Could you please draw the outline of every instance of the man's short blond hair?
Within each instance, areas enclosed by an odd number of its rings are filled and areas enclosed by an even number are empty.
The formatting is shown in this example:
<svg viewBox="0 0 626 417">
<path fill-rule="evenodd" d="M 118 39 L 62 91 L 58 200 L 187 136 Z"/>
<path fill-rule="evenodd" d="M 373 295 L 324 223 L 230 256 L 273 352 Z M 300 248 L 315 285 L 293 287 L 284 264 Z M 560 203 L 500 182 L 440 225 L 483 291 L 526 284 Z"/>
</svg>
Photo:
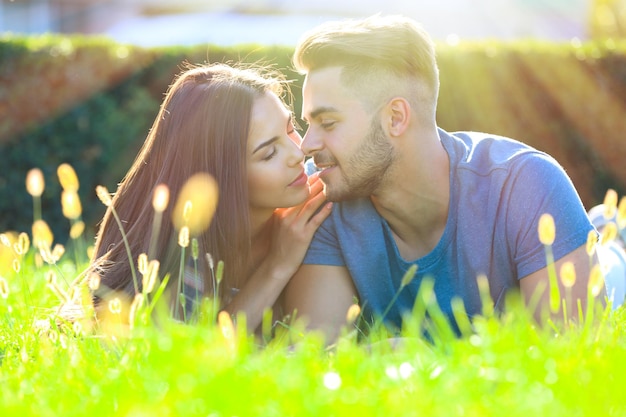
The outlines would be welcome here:
<svg viewBox="0 0 626 417">
<path fill-rule="evenodd" d="M 359 20 L 346 20 L 327 22 L 306 33 L 297 45 L 293 59 L 296 70 L 304 74 L 327 67 L 342 67 L 341 80 L 344 85 L 351 90 L 365 103 L 374 108 L 383 100 L 398 95 L 405 97 L 413 106 L 429 105 L 435 111 L 439 87 L 439 77 L 434 44 L 427 32 L 412 19 L 397 15 L 387 16 L 375 15 L 368 18 Z"/>
</svg>

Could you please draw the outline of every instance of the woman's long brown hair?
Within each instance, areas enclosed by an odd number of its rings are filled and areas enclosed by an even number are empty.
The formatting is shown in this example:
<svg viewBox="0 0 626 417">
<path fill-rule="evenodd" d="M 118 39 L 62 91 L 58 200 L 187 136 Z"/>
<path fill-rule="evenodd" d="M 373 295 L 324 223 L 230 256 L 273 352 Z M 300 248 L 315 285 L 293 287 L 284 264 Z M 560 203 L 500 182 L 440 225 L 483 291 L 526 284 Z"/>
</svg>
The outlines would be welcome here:
<svg viewBox="0 0 626 417">
<path fill-rule="evenodd" d="M 123 223 L 135 266 L 140 254 L 149 250 L 154 212 L 152 204 L 153 191 L 158 184 L 166 184 L 170 192 L 170 204 L 164 213 L 155 253 L 161 264 L 160 276 L 170 273 L 177 281 L 180 264 L 180 249 L 177 245 L 177 235 L 172 223 L 172 207 L 183 185 L 194 173 L 205 172 L 213 176 L 217 182 L 220 194 L 216 212 L 209 228 L 198 237 L 201 265 L 200 270 L 208 274 L 210 269 L 203 253 L 209 253 L 215 261 L 222 260 L 224 264 L 224 287 L 236 288 L 244 281 L 250 250 L 250 231 L 246 160 L 247 141 L 250 128 L 251 111 L 254 99 L 270 91 L 281 97 L 288 91 L 280 74 L 260 66 L 234 67 L 224 64 L 198 66 L 188 66 L 175 80 L 168 90 L 159 112 L 147 137 L 132 166 L 120 184 L 113 198 L 112 205 Z M 129 261 L 120 231 L 109 206 L 104 216 L 97 235 L 92 265 L 100 276 L 100 290 L 96 295 L 96 300 L 108 291 L 122 291 L 132 297 L 135 292 Z M 212 281 L 204 276 L 204 288 L 212 290 Z"/>
</svg>

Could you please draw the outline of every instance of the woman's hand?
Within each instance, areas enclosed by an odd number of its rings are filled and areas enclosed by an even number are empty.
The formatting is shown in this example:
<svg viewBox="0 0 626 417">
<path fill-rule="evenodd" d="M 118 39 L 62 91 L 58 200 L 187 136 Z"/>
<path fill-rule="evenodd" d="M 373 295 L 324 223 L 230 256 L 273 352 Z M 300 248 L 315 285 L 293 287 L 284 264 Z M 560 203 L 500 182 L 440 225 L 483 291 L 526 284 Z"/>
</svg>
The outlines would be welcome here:
<svg viewBox="0 0 626 417">
<path fill-rule="evenodd" d="M 326 203 L 325 196 L 323 192 L 323 184 L 316 174 L 309 178 L 310 190 L 310 197 L 303 203 L 294 207 L 282 209 L 277 209 L 274 213 L 268 252 L 244 285 L 224 309 L 230 313 L 244 312 L 247 317 L 247 324 L 250 330 L 256 329 L 260 324 L 264 309 L 275 305 L 286 285 L 301 265 L 309 245 L 316 230 L 331 212 L 332 203 Z"/>
<path fill-rule="evenodd" d="M 318 174 L 314 173 L 309 178 L 310 195 L 304 203 L 294 207 L 277 209 L 274 213 L 274 220 L 270 250 L 268 254 L 268 262 L 280 272 L 276 276 L 284 277 L 288 280 L 296 272 L 303 260 L 314 233 L 331 212 L 332 203 L 326 202 L 326 198 L 323 192 L 323 182 L 319 179 Z"/>
</svg>

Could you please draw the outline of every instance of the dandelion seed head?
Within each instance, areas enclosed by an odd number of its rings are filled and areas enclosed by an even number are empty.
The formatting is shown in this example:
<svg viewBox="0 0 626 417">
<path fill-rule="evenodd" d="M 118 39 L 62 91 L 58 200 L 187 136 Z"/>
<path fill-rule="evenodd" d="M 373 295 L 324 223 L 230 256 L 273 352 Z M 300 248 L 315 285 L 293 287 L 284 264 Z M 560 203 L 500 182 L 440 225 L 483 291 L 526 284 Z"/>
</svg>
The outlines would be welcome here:
<svg viewBox="0 0 626 417">
<path fill-rule="evenodd" d="M 539 239 L 541 243 L 547 246 L 553 244 L 555 239 L 555 226 L 553 217 L 549 213 L 545 213 L 540 216 L 538 227 L 538 231 Z"/>
<path fill-rule="evenodd" d="M 144 293 L 148 294 L 152 292 L 156 284 L 160 266 L 160 262 L 157 260 L 151 260 L 148 265 L 148 273 L 143 276 L 142 283 L 142 288 Z"/>
<path fill-rule="evenodd" d="M 43 193 L 45 186 L 44 177 L 42 171 L 38 168 L 34 168 L 29 170 L 26 177 L 26 187 L 27 191 L 31 196 L 36 197 L 40 197 Z"/>
<path fill-rule="evenodd" d="M 403 288 L 410 284 L 410 283 L 414 278 L 416 276 L 417 268 L 418 270 L 418 265 L 416 264 L 412 264 L 408 269 L 403 276 L 401 283 L 401 288 Z"/>
<path fill-rule="evenodd" d="M 110 194 L 107 188 L 99 184 L 96 188 L 96 192 L 97 196 L 103 204 L 107 207 L 111 206 L 112 202 L 112 199 Z"/>
<path fill-rule="evenodd" d="M 138 271 L 143 275 L 147 274 L 148 270 L 148 258 L 146 253 L 141 253 L 138 257 L 138 262 L 137 260 L 138 267 Z"/>
<path fill-rule="evenodd" d="M 78 335 L 82 335 L 84 334 L 84 330 L 82 325 L 80 321 L 75 321 L 72 326 L 74 334 Z"/>
<path fill-rule="evenodd" d="M 56 262 L 52 254 L 52 252 L 48 246 L 41 246 L 39 252 L 40 255 L 44 262 L 50 265 L 54 265 Z"/>
<path fill-rule="evenodd" d="M 216 275 L 216 281 L 218 285 L 220 284 L 223 278 L 224 264 L 225 263 L 221 260 L 219 260 L 217 264 Z"/>
<path fill-rule="evenodd" d="M 18 244 L 20 248 L 20 250 L 22 254 L 26 254 L 30 248 L 30 241 L 29 237 L 27 233 L 23 232 L 19 234 L 18 239 Z"/>
<path fill-rule="evenodd" d="M 225 311 L 223 310 L 218 313 L 218 325 L 223 336 L 228 346 L 232 351 L 236 347 L 235 338 L 235 334 L 234 325 L 231 316 Z"/>
<path fill-rule="evenodd" d="M 612 221 L 609 221 L 604 227 L 601 234 L 600 244 L 605 245 L 615 240 L 617 236 L 618 232 L 616 223 Z"/>
<path fill-rule="evenodd" d="M 85 229 L 85 223 L 82 221 L 77 221 L 72 224 L 70 231 L 70 237 L 73 239 L 78 239 L 83 233 Z"/>
<path fill-rule="evenodd" d="M 617 192 L 613 189 L 608 189 L 605 195 L 604 202 L 603 201 L 604 207 L 604 215 L 605 219 L 612 219 L 616 214 L 618 198 Z"/>
<path fill-rule="evenodd" d="M 338 373 L 330 371 L 330 372 L 325 373 L 323 377 L 323 383 L 326 388 L 330 390 L 336 390 L 340 388 L 342 383 L 341 377 Z"/>
<path fill-rule="evenodd" d="M 361 312 L 361 307 L 357 304 L 352 304 L 349 308 L 346 315 L 346 320 L 349 325 L 355 323 L 359 316 Z"/>
<path fill-rule="evenodd" d="M 153 208 L 155 212 L 160 213 L 164 212 L 168 205 L 169 201 L 169 188 L 164 184 L 160 184 L 155 187 L 153 194 L 153 198 L 152 202 Z"/>
<path fill-rule="evenodd" d="M 192 258 L 195 260 L 197 260 L 199 255 L 199 246 L 197 238 L 193 238 L 191 241 L 192 251 Z"/>
<path fill-rule="evenodd" d="M 68 336 L 64 333 L 60 333 L 58 338 L 60 345 L 63 349 L 67 349 L 68 345 Z"/>
<path fill-rule="evenodd" d="M 139 294 L 136 294 L 130 307 L 129 320 L 129 324 L 131 329 L 133 329 L 135 324 L 137 314 L 140 310 L 143 305 L 144 301 L 144 295 L 141 293 L 137 293 Z"/>
<path fill-rule="evenodd" d="M 80 217 L 82 213 L 82 207 L 79 196 L 76 191 L 70 190 L 63 190 L 61 198 L 62 208 L 62 212 L 65 217 L 71 220 L 74 220 Z"/>
<path fill-rule="evenodd" d="M 210 253 L 206 253 L 206 259 L 210 269 L 213 270 L 214 268 L 214 263 L 212 255 Z"/>
<path fill-rule="evenodd" d="M 137 309 L 138 309 L 143 305 L 145 298 L 145 296 L 141 293 L 137 293 L 134 298 L 132 304 L 131 302 L 131 307 L 133 307 L 133 306 Z"/>
<path fill-rule="evenodd" d="M 595 230 L 590 230 L 588 234 L 586 246 L 586 251 L 589 256 L 591 256 L 595 253 L 596 247 L 596 245 L 598 241 L 598 236 Z"/>
<path fill-rule="evenodd" d="M 180 230 L 179 233 L 178 242 L 179 246 L 180 246 L 184 248 L 188 247 L 189 243 L 189 229 L 187 226 L 183 226 Z"/>
<path fill-rule="evenodd" d="M 100 275 L 96 272 L 91 272 L 89 275 L 88 281 L 87 281 L 89 289 L 93 291 L 95 291 L 99 288 L 101 279 Z"/>
<path fill-rule="evenodd" d="M 41 249 L 42 246 L 51 247 L 53 242 L 53 235 L 50 228 L 47 223 L 43 220 L 39 219 L 34 222 L 32 226 L 33 246 L 38 249 Z"/>
<path fill-rule="evenodd" d="M 565 288 L 572 288 L 576 281 L 576 273 L 575 268 L 573 263 L 569 261 L 562 263 L 560 270 L 560 278 L 562 283 Z"/>
<path fill-rule="evenodd" d="M 604 286 L 604 279 L 601 266 L 597 264 L 591 269 L 588 285 L 588 289 L 595 298 L 601 293 Z"/>
<path fill-rule="evenodd" d="M 75 285 L 69 288 L 68 295 L 70 302 L 75 303 L 79 303 L 81 300 L 81 288 Z"/>
<path fill-rule="evenodd" d="M 95 249 L 93 245 L 89 245 L 87 249 L 87 257 L 90 259 L 92 259 L 95 251 Z"/>
<path fill-rule="evenodd" d="M 39 319 L 34 322 L 33 326 L 33 330 L 34 330 L 36 334 L 43 335 L 41 334 L 47 335 L 51 328 L 50 320 L 43 319 Z"/>
<path fill-rule="evenodd" d="M 58 262 L 65 252 L 65 248 L 64 245 L 60 244 L 55 244 L 55 245 L 52 251 L 51 255 L 54 262 L 52 263 L 54 263 Z"/>
<path fill-rule="evenodd" d="M 75 171 L 72 166 L 66 163 L 62 163 L 57 169 L 57 174 L 63 190 L 73 192 L 77 192 L 79 188 L 79 182 Z"/>
<path fill-rule="evenodd" d="M 13 244 L 13 249 L 14 253 L 18 255 L 19 256 L 23 255 L 22 249 L 20 245 L 17 242 Z"/>
</svg>

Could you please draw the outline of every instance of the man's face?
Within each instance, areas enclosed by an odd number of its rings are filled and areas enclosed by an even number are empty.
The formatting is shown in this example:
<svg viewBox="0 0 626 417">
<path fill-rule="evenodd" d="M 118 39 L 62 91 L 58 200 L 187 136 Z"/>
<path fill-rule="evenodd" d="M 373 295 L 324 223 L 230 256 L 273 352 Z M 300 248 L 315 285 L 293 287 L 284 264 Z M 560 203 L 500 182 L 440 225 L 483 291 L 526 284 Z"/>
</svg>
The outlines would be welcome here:
<svg viewBox="0 0 626 417">
<path fill-rule="evenodd" d="M 330 67 L 310 72 L 306 77 L 303 88 L 303 108 L 302 117 L 309 125 L 302 143 L 302 149 L 305 154 L 313 156 L 316 166 L 321 170 L 320 179 L 324 182 L 327 198 L 332 201 L 338 201 L 368 196 L 377 191 L 389 167 L 393 161 L 393 149 L 381 125 L 381 121 L 376 111 L 373 115 L 365 109 L 362 102 L 340 83 L 341 67 Z"/>
</svg>

